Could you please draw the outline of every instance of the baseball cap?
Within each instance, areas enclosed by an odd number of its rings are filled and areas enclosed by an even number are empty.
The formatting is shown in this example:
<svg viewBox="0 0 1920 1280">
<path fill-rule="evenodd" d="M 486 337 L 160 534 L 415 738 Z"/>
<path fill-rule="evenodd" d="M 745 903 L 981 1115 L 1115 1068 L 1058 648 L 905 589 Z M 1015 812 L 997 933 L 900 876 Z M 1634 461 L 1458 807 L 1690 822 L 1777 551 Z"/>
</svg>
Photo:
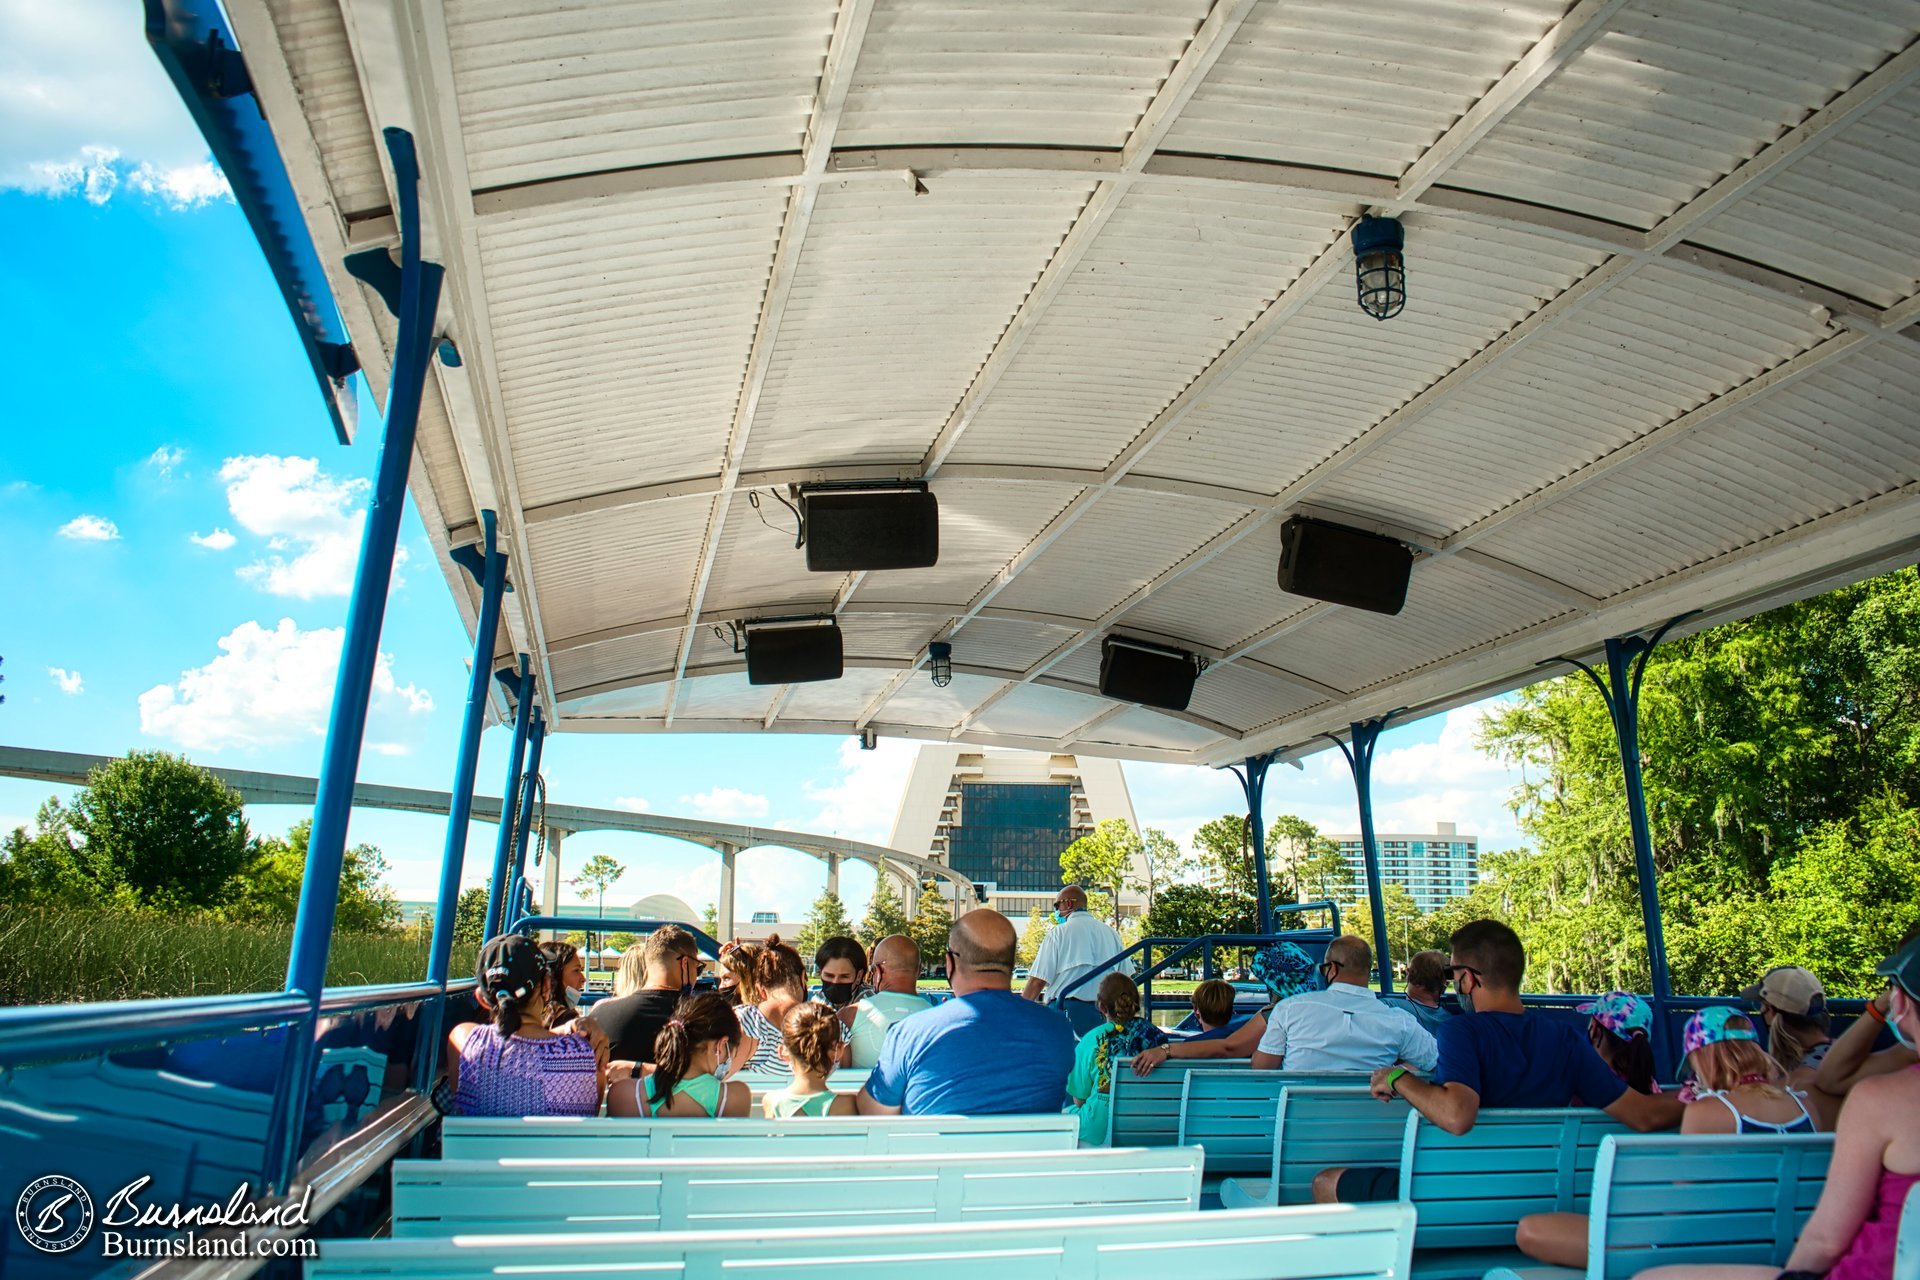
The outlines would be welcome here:
<svg viewBox="0 0 1920 1280">
<path fill-rule="evenodd" d="M 1283 941 L 1266 946 L 1255 954 L 1250 967 L 1254 978 L 1263 983 L 1275 1000 L 1281 1000 L 1302 992 L 1314 990 L 1319 986 L 1316 966 L 1312 956 L 1297 944 L 1290 941 Z"/>
<path fill-rule="evenodd" d="M 1683 1034 L 1683 1052 L 1688 1054 L 1708 1044 L 1731 1041 L 1758 1041 L 1758 1035 L 1751 1027 L 1735 1028 L 1726 1025 L 1731 1018 L 1751 1020 L 1749 1015 L 1740 1009 L 1729 1006 L 1714 1006 L 1697 1011 L 1686 1023 Z"/>
<path fill-rule="evenodd" d="M 1653 1020 L 1653 1011 L 1649 1004 L 1635 994 L 1619 991 L 1611 991 L 1590 1002 L 1578 1006 L 1579 1012 L 1588 1014 L 1616 1037 L 1625 1040 L 1637 1032 L 1643 1035 L 1649 1034 Z"/>
<path fill-rule="evenodd" d="M 536 981 L 547 971 L 547 962 L 536 941 L 519 933 L 496 936 L 481 947 L 476 966 L 476 975 L 481 987 L 492 1000 L 522 999 L 530 994 Z"/>
<path fill-rule="evenodd" d="M 1825 1013 L 1824 991 L 1819 979 L 1807 969 L 1795 966 L 1776 966 L 1768 971 L 1759 982 L 1742 990 L 1741 997 L 1749 1001 L 1763 1001 L 1788 1015 L 1817 1017 Z"/>
<path fill-rule="evenodd" d="M 1916 936 L 1895 952 L 1884 959 L 1876 966 L 1875 973 L 1880 976 L 1887 977 L 1916 999 L 1920 999 L 1920 936 Z"/>
</svg>

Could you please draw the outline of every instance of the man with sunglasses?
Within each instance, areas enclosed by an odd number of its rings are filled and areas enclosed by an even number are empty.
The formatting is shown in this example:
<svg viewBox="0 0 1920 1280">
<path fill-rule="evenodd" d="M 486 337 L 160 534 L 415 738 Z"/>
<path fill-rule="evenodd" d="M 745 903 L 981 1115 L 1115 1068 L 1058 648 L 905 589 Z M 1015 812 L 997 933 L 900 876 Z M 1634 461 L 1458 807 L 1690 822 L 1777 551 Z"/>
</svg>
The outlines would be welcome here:
<svg viewBox="0 0 1920 1280">
<path fill-rule="evenodd" d="M 1454 1135 L 1472 1129 L 1481 1108 L 1547 1108 L 1583 1104 L 1596 1107 L 1637 1131 L 1677 1128 L 1683 1108 L 1676 1093 L 1651 1095 L 1634 1092 L 1601 1059 L 1580 1025 L 1528 1013 L 1519 999 L 1526 955 L 1514 930 L 1495 920 L 1472 921 L 1452 934 L 1449 970 L 1467 1016 L 1451 1019 L 1435 1033 L 1438 1062 L 1429 1080 L 1404 1063 L 1377 1069 L 1370 1080 L 1373 1095 L 1384 1100 L 1401 1098 L 1432 1123 Z M 1315 1200 L 1355 1202 L 1397 1198 L 1398 1169 L 1334 1168 L 1321 1171 L 1314 1180 Z"/>
<path fill-rule="evenodd" d="M 646 961 L 646 978 L 642 988 L 627 995 L 598 1001 L 582 1019 L 607 1034 L 612 1060 L 653 1063 L 655 1037 L 673 1015 L 680 998 L 691 992 L 703 966 L 693 935 L 675 925 L 666 925 L 650 933 L 643 943 Z"/>
<path fill-rule="evenodd" d="M 1366 940 L 1349 934 L 1330 941 L 1319 969 L 1323 989 L 1299 994 L 1275 1004 L 1250 1064 L 1253 1069 L 1285 1069 L 1299 1071 L 1368 1071 L 1402 1062 L 1430 1073 L 1436 1064 L 1435 1038 L 1405 1009 L 1381 1001 L 1370 988 L 1373 956 Z"/>
<path fill-rule="evenodd" d="M 1062 998 L 1076 982 L 1125 949 L 1118 932 L 1088 911 L 1085 889 L 1071 883 L 1060 890 L 1053 903 L 1055 922 L 1042 941 L 1022 994 L 1029 1000 L 1041 1001 L 1049 989 L 1056 994 L 1053 1002 L 1071 1025 L 1076 1036 L 1085 1034 L 1103 1021 L 1094 1000 L 1096 982 L 1088 981 Z M 1133 969 L 1131 961 L 1123 961 L 1109 970 L 1131 977 Z"/>
</svg>

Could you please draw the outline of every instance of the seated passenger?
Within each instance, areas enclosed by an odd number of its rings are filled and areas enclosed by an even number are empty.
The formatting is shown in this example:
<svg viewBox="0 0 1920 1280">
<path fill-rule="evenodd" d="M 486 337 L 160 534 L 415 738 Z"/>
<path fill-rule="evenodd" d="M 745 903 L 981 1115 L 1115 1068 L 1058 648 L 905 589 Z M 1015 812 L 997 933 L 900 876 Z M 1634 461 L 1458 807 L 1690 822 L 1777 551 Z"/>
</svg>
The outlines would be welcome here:
<svg viewBox="0 0 1920 1280">
<path fill-rule="evenodd" d="M 611 994 L 615 998 L 630 995 L 643 989 L 646 984 L 647 967 L 646 960 L 646 939 L 641 939 L 628 945 L 622 952 L 614 969 Z"/>
<path fill-rule="evenodd" d="M 871 956 L 870 979 L 873 992 L 840 1012 L 839 1019 L 846 1029 L 850 1066 L 869 1069 L 877 1062 L 889 1027 L 904 1019 L 928 1011 L 933 1003 L 916 992 L 921 960 L 916 945 L 907 936 L 895 934 L 876 943 Z"/>
<path fill-rule="evenodd" d="M 642 986 L 631 993 L 597 1002 L 581 1020 L 605 1032 L 614 1060 L 651 1063 L 658 1033 L 672 1015 L 683 993 L 691 988 L 700 971 L 701 962 L 693 935 L 676 926 L 667 925 L 653 931 L 644 941 L 645 978 Z"/>
<path fill-rule="evenodd" d="M 1263 949 L 1255 958 L 1252 975 L 1266 986 L 1272 1002 L 1224 1036 L 1216 1039 L 1195 1038 L 1151 1048 L 1134 1057 L 1132 1066 L 1136 1074 L 1144 1078 L 1169 1058 L 1190 1059 L 1250 1058 L 1266 1033 L 1269 1017 L 1278 1003 L 1302 992 L 1317 990 L 1316 966 L 1310 955 L 1295 943 L 1283 941 Z"/>
<path fill-rule="evenodd" d="M 1892 1280 L 1902 1206 L 1910 1189 L 1920 1183 L 1920 1070 L 1909 1068 L 1857 1081 L 1841 1114 L 1823 1192 L 1783 1270 L 1772 1266 L 1709 1264 L 1666 1266 L 1641 1273 L 1637 1280 L 1773 1280 L 1777 1277 L 1823 1277 L 1827 1280 Z M 1880 964 L 1875 971 L 1888 979 L 1886 1024 L 1904 1047 L 1920 1043 L 1920 940 L 1910 941 Z"/>
<path fill-rule="evenodd" d="M 752 975 L 760 952 L 759 944 L 745 943 L 735 938 L 722 946 L 718 958 L 718 990 L 730 1005 L 737 1006 L 743 1003 L 756 1003 L 759 999 Z"/>
<path fill-rule="evenodd" d="M 1183 1037 L 1181 1043 L 1223 1039 L 1241 1027 L 1246 1019 L 1235 1018 L 1236 987 L 1224 980 L 1212 979 L 1199 983 L 1191 994 L 1192 1014 L 1201 1027 L 1199 1032 Z"/>
<path fill-rule="evenodd" d="M 585 963 L 577 947 L 570 943 L 555 940 L 540 943 L 540 950 L 546 961 L 547 1027 L 556 1029 L 574 1020 L 578 1015 L 580 993 L 585 984 Z"/>
<path fill-rule="evenodd" d="M 849 1116 L 858 1114 L 852 1094 L 835 1093 L 828 1088 L 828 1079 L 837 1062 L 843 1043 L 841 1023 L 829 1007 L 816 1003 L 803 1003 L 790 1008 L 782 1025 L 783 1042 L 780 1050 L 792 1069 L 792 1083 L 783 1089 L 767 1093 L 763 1099 L 763 1113 L 771 1120 L 802 1116 Z"/>
<path fill-rule="evenodd" d="M 1085 1034 L 1078 1042 L 1073 1068 L 1065 1087 L 1081 1120 L 1080 1142 L 1104 1145 L 1109 1131 L 1111 1072 L 1113 1063 L 1137 1055 L 1141 1050 L 1166 1042 L 1167 1035 L 1141 1014 L 1140 992 L 1131 978 L 1112 972 L 1102 979 L 1095 998 L 1104 1023 Z"/>
<path fill-rule="evenodd" d="M 608 1092 L 609 1116 L 674 1118 L 739 1117 L 750 1115 L 751 1099 L 747 1084 L 725 1079 L 730 1064 L 741 1046 L 742 1034 L 733 1010 L 717 993 L 708 992 L 682 998 L 658 1034 L 650 1059 L 653 1069 L 616 1082 Z"/>
<path fill-rule="evenodd" d="M 1056 1114 L 1062 1111 L 1076 1047 L 1071 1030 L 1061 1015 L 1010 990 L 1018 935 L 1005 916 L 983 907 L 963 914 L 952 926 L 945 962 L 953 998 L 900 1023 L 888 1032 L 879 1059 L 856 1101 L 861 1115 L 928 1115 Z"/>
<path fill-rule="evenodd" d="M 1644 1094 L 1659 1093 L 1650 1038 L 1653 1019 L 1652 1005 L 1631 993 L 1614 991 L 1579 1006 L 1577 1011 L 1589 1014 L 1588 1038 L 1611 1071 L 1633 1091 Z"/>
<path fill-rule="evenodd" d="M 803 963 L 798 953 L 775 934 L 769 938 L 756 959 L 754 978 L 759 999 L 756 1003 L 742 1003 L 737 1010 L 742 1030 L 749 1041 L 744 1067 L 753 1071 L 782 1076 L 791 1075 L 791 1066 L 779 1053 L 782 1040 L 781 1026 L 789 1010 L 806 1000 L 807 985 Z"/>
<path fill-rule="evenodd" d="M 1802 1095 L 1784 1088 L 1785 1072 L 1759 1045 L 1750 1018 L 1734 1009 L 1714 1006 L 1696 1013 L 1686 1024 L 1683 1041 L 1687 1063 L 1696 1083 L 1695 1097 L 1683 1109 L 1682 1134 L 1783 1134 L 1816 1132 L 1819 1128 Z M 1589 1217 L 1582 1213 L 1542 1213 L 1523 1216 L 1518 1225 L 1517 1246 L 1531 1257 L 1558 1266 L 1583 1268 L 1587 1266 Z"/>
<path fill-rule="evenodd" d="M 1275 1005 L 1268 1015 L 1266 1030 L 1251 1057 L 1251 1068 L 1305 1071 L 1367 1071 L 1400 1063 L 1431 1073 L 1437 1060 L 1434 1038 L 1406 1009 L 1381 1001 L 1369 986 L 1372 969 L 1371 949 L 1364 939 L 1347 934 L 1329 942 L 1320 968 L 1323 990 L 1300 993 Z"/>
<path fill-rule="evenodd" d="M 868 957 L 858 941 L 850 937 L 828 938 L 815 952 L 815 970 L 819 979 L 821 1001 L 837 1012 L 870 994 L 872 989 L 867 985 Z"/>
<path fill-rule="evenodd" d="M 1482 1107 L 1564 1107 L 1579 1102 L 1598 1108 L 1637 1131 L 1670 1129 L 1681 1121 L 1681 1104 L 1675 1096 L 1634 1093 L 1612 1072 L 1577 1025 L 1527 1013 L 1518 994 L 1525 967 L 1524 950 L 1515 932 L 1500 922 L 1479 919 L 1453 933 L 1450 967 L 1462 1004 L 1472 1012 L 1444 1023 L 1436 1035 L 1438 1062 L 1430 1082 L 1405 1064 L 1376 1069 L 1370 1087 L 1383 1100 L 1401 1097 L 1436 1126 L 1456 1135 L 1470 1131 Z M 1314 1185 L 1315 1200 L 1351 1202 L 1397 1198 L 1398 1169 L 1335 1168 L 1317 1174 Z"/>
<path fill-rule="evenodd" d="M 1409 1010 L 1430 1033 L 1436 1032 L 1439 1026 L 1456 1015 L 1440 1003 L 1448 980 L 1448 956 L 1434 949 L 1417 953 L 1409 959 L 1405 977 L 1405 993 Z"/>
<path fill-rule="evenodd" d="M 1821 982 L 1810 970 L 1795 966 L 1777 966 L 1769 970 L 1760 981 L 1742 990 L 1742 998 L 1755 1003 L 1767 1037 L 1767 1052 L 1787 1074 L 1790 1085 L 1800 1089 L 1813 1088 L 1818 1068 L 1831 1048 L 1830 1019 Z"/>
<path fill-rule="evenodd" d="M 449 1030 L 447 1072 L 454 1114 L 496 1116 L 529 1115 L 594 1115 L 598 1111 L 607 1076 L 607 1047 L 584 1033 L 547 1029 L 547 962 L 534 940 L 512 933 L 491 939 L 481 948 L 476 966 L 477 998 L 494 1020 L 489 1024 L 461 1024 Z"/>
</svg>

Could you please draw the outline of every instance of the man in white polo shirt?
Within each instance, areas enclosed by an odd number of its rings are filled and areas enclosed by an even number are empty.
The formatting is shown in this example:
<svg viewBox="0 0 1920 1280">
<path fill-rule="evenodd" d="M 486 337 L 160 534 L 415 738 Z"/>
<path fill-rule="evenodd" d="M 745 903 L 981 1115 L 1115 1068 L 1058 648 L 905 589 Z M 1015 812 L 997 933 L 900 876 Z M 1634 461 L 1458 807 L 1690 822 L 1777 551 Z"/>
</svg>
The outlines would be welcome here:
<svg viewBox="0 0 1920 1280">
<path fill-rule="evenodd" d="M 1296 995 L 1272 1007 L 1266 1030 L 1250 1062 L 1253 1069 L 1368 1072 L 1403 1062 L 1425 1075 L 1438 1064 L 1435 1038 L 1407 1010 L 1382 1002 L 1368 986 L 1373 962 L 1367 941 L 1349 934 L 1329 942 L 1320 970 L 1326 988 Z"/>
<path fill-rule="evenodd" d="M 1066 885 L 1053 903 L 1056 922 L 1043 939 L 1022 994 L 1029 1000 L 1043 1001 L 1050 990 L 1055 1003 L 1079 1036 L 1099 1025 L 1101 1020 L 1094 998 L 1097 982 L 1091 980 L 1067 994 L 1073 983 L 1125 949 L 1117 931 L 1088 912 L 1085 890 L 1076 885 Z M 1108 971 L 1133 975 L 1132 961 L 1123 961 Z"/>
</svg>

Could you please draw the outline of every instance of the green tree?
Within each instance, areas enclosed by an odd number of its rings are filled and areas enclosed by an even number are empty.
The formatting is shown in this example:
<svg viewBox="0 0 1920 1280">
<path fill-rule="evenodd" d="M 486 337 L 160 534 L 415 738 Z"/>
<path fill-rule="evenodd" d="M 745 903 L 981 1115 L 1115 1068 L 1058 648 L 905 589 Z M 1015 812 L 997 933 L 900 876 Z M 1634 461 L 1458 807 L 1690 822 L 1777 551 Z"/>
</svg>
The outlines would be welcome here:
<svg viewBox="0 0 1920 1280">
<path fill-rule="evenodd" d="M 1237 894 L 1213 885 L 1197 884 L 1174 884 L 1161 891 L 1154 906 L 1142 922 L 1142 935 L 1156 937 L 1196 937 L 1211 933 L 1244 933 L 1253 931 L 1256 924 L 1251 896 Z"/>
<path fill-rule="evenodd" d="M 87 907 L 101 905 L 108 894 L 85 866 L 71 830 L 68 812 L 56 798 L 48 798 L 39 808 L 35 830 L 17 826 L 0 845 L 0 901 L 47 906 Z"/>
<path fill-rule="evenodd" d="M 1330 899 L 1340 901 L 1351 899 L 1357 890 L 1351 866 L 1336 842 L 1322 835 L 1316 825 L 1294 815 L 1282 814 L 1273 821 L 1266 840 L 1275 900 L 1280 902 Z"/>
<path fill-rule="evenodd" d="M 454 931 L 454 941 L 458 943 L 476 944 L 485 941 L 483 934 L 485 928 L 489 891 L 481 885 L 465 889 L 456 900 Z"/>
<path fill-rule="evenodd" d="M 714 902 L 709 902 L 703 907 L 702 915 L 703 929 L 709 936 L 723 942 L 728 939 L 718 939 L 719 929 L 717 906 Z"/>
<path fill-rule="evenodd" d="M 876 875 L 874 888 L 864 915 L 858 929 L 858 937 L 870 948 L 883 938 L 899 934 L 909 935 L 910 920 L 893 885 L 892 877 L 884 872 Z"/>
<path fill-rule="evenodd" d="M 1396 962 L 1403 964 L 1413 952 L 1437 945 L 1444 947 L 1444 941 L 1436 944 L 1430 923 L 1408 890 L 1398 882 L 1386 882 L 1383 887 L 1383 902 L 1390 952 Z M 1364 938 L 1373 950 L 1377 967 L 1382 949 L 1375 935 L 1369 901 L 1363 898 L 1341 904 L 1342 927 L 1345 932 Z"/>
<path fill-rule="evenodd" d="M 136 751 L 91 771 L 86 785 L 76 797 L 70 823 L 83 842 L 82 864 L 105 890 L 125 886 L 139 903 L 167 909 L 210 907 L 227 899 L 235 875 L 248 860 L 249 838 L 240 795 L 208 771 L 179 756 L 157 751 Z"/>
<path fill-rule="evenodd" d="M 1198 864 L 1206 884 L 1252 903 L 1254 897 L 1256 880 L 1247 833 L 1247 821 L 1244 815 L 1228 814 L 1204 823 L 1195 831 L 1194 846 Z"/>
<path fill-rule="evenodd" d="M 604 945 L 622 953 L 638 940 L 638 935 L 631 932 L 615 932 L 607 935 Z"/>
<path fill-rule="evenodd" d="M 948 944 L 952 923 L 951 910 L 935 883 L 930 880 L 922 884 L 915 914 L 906 930 L 907 936 L 913 940 L 919 952 L 923 966 L 937 969 L 941 967 Z"/>
<path fill-rule="evenodd" d="M 576 887 L 584 886 L 596 895 L 596 913 L 604 917 L 604 898 L 607 889 L 624 875 L 625 866 L 607 854 L 595 854 L 582 865 L 571 883 Z"/>
<path fill-rule="evenodd" d="M 1063 880 L 1103 892 L 1108 898 L 1105 913 L 1116 927 L 1120 924 L 1119 899 L 1123 890 L 1136 884 L 1135 863 L 1142 853 L 1142 838 L 1125 818 L 1101 820 L 1092 832 L 1073 842 L 1059 857 Z"/>
<path fill-rule="evenodd" d="M 1045 937 L 1050 924 L 1049 914 L 1037 906 L 1029 914 L 1017 944 L 1016 957 L 1019 966 L 1031 966 Z"/>
<path fill-rule="evenodd" d="M 235 886 L 221 913 L 227 918 L 248 923 L 291 922 L 295 919 L 307 859 L 312 820 L 304 819 L 294 825 L 285 839 L 269 836 L 256 840 L 252 858 L 235 879 Z M 400 905 L 396 894 L 383 880 L 388 865 L 380 848 L 365 843 L 350 847 L 344 853 L 334 927 L 338 932 L 355 933 L 378 932 L 396 928 L 400 921 Z"/>
<path fill-rule="evenodd" d="M 855 930 L 838 895 L 824 891 L 813 903 L 808 917 L 796 934 L 793 945 L 805 960 L 809 960 L 823 942 L 830 938 L 852 936 Z"/>
</svg>

